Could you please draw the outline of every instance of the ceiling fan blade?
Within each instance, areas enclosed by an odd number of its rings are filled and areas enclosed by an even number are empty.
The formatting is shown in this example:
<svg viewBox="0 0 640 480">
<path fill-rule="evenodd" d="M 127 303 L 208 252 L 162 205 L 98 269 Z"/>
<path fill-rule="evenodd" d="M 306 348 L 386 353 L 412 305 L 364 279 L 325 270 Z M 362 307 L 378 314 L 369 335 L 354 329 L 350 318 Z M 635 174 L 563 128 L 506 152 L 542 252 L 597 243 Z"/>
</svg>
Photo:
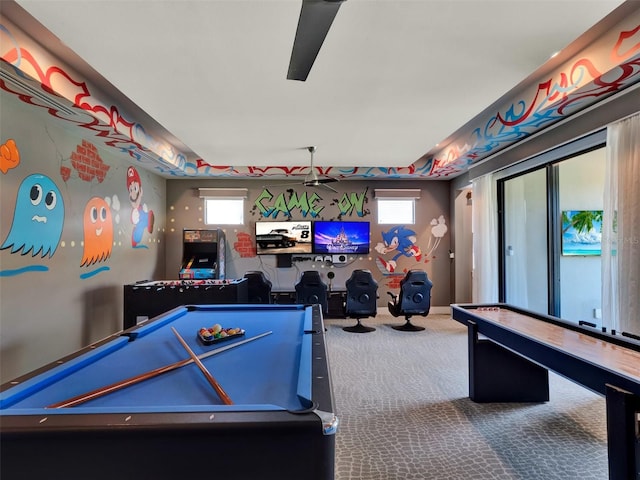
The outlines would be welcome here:
<svg viewBox="0 0 640 480">
<path fill-rule="evenodd" d="M 343 0 L 303 0 L 290 62 L 287 79 L 305 81 L 322 45 Z"/>
<path fill-rule="evenodd" d="M 313 187 L 324 188 L 333 192 L 337 193 L 337 190 L 331 186 L 326 182 L 317 181 L 313 183 L 305 183 L 304 185 L 307 187 Z"/>
<path fill-rule="evenodd" d="M 315 183 L 320 184 L 333 183 L 338 181 L 338 179 L 337 178 L 329 177 L 324 177 L 320 178 L 315 179 Z"/>
<path fill-rule="evenodd" d="M 325 183 L 323 183 L 318 186 L 320 186 L 331 191 L 335 193 L 338 193 L 336 189 L 335 189 L 329 185 Z"/>
<path fill-rule="evenodd" d="M 338 191 L 328 184 L 330 183 L 337 182 L 338 179 L 328 177 L 326 178 L 316 178 L 312 180 L 305 180 L 302 184 L 306 187 L 321 187 L 329 190 L 336 193 Z"/>
</svg>

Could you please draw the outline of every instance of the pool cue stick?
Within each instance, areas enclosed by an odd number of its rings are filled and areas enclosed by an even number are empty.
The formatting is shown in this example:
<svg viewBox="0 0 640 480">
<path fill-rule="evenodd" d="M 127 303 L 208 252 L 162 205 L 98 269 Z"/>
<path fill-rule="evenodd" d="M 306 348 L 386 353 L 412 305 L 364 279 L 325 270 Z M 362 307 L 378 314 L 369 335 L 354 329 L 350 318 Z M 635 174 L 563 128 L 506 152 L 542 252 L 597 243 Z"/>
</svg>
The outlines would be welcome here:
<svg viewBox="0 0 640 480">
<path fill-rule="evenodd" d="M 59 408 L 72 407 L 93 399 L 103 396 L 121 389 L 138 383 L 189 364 L 193 362 L 192 358 L 188 358 L 138 375 L 97 389 L 57 403 L 50 405 L 44 408 Z M 271 334 L 272 330 L 250 338 L 224 346 L 224 347 L 201 354 L 198 358 L 201 360 L 253 341 Z"/>
<path fill-rule="evenodd" d="M 211 374 L 201 361 L 174 327 L 171 328 L 173 332 L 200 370 L 226 406 L 227 405 L 233 405 L 233 402 L 216 379 Z"/>
</svg>

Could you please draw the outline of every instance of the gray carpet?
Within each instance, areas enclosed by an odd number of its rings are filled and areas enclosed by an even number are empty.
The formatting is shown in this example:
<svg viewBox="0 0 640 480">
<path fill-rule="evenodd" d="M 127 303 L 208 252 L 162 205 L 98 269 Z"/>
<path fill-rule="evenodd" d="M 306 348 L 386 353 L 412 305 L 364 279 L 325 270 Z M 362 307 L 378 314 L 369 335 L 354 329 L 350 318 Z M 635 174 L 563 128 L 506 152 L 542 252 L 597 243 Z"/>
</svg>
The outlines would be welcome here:
<svg viewBox="0 0 640 480">
<path fill-rule="evenodd" d="M 378 328 L 374 333 L 360 334 L 343 332 L 342 326 L 355 324 L 355 320 L 326 319 L 328 346 L 337 411 L 341 423 L 336 438 L 336 480 L 486 479 L 567 480 L 608 479 L 606 436 L 605 399 L 550 372 L 550 401 L 542 404 L 475 404 L 468 399 L 466 328 L 446 315 L 431 315 L 414 319 L 412 323 L 427 327 L 423 332 L 402 332 L 390 328 L 405 321 L 380 313 L 375 319 L 364 319 L 362 323 Z"/>
</svg>

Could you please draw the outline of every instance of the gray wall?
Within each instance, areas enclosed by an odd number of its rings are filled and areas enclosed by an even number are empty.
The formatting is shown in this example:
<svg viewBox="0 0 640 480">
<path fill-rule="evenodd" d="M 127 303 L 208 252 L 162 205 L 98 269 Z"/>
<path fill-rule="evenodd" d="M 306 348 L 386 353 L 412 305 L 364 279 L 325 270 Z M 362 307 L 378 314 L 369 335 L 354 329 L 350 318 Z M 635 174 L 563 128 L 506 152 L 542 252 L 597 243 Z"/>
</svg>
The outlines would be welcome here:
<svg viewBox="0 0 640 480">
<path fill-rule="evenodd" d="M 309 256 L 310 260 L 295 263 L 289 268 L 277 268 L 275 255 L 242 254 L 238 244 L 245 239 L 255 242 L 255 221 L 272 220 L 286 221 L 286 217 L 282 213 L 275 217 L 265 218 L 255 204 L 256 200 L 265 189 L 265 185 L 282 184 L 282 181 L 184 180 L 170 180 L 167 184 L 167 237 L 166 278 L 177 278 L 182 257 L 182 230 L 186 228 L 207 228 L 203 222 L 203 200 L 199 197 L 198 188 L 220 188 L 225 187 L 248 188 L 248 196 L 246 200 L 245 225 L 239 226 L 219 225 L 208 228 L 221 228 L 225 231 L 227 244 L 226 278 L 239 278 L 248 270 L 263 270 L 278 290 L 292 290 L 302 270 L 318 269 L 323 279 L 328 283 L 327 272 L 332 271 L 336 274 L 331 286 L 336 289 L 342 288 L 354 268 L 370 269 L 379 284 L 379 305 L 385 306 L 389 298 L 387 291 L 397 292 L 397 285 L 402 274 L 407 270 L 417 268 L 425 270 L 434 283 L 432 294 L 432 306 L 448 306 L 450 302 L 450 262 L 448 254 L 450 247 L 449 182 L 437 181 L 342 181 L 331 184 L 339 193 L 317 188 L 305 188 L 298 183 L 291 183 L 293 190 L 299 195 L 315 193 L 321 197 L 317 204 L 323 207 L 317 217 L 305 216 L 298 208 L 292 211 L 292 220 L 331 220 L 339 218 L 345 220 L 370 221 L 372 234 L 371 251 L 369 255 L 351 256 L 346 264 L 328 264 L 314 261 L 314 256 Z M 375 250 L 376 243 L 382 242 L 382 232 L 388 231 L 393 225 L 377 225 L 374 192 L 375 188 L 397 188 L 420 189 L 421 195 L 416 204 L 416 225 L 405 225 L 416 233 L 416 244 L 422 252 L 422 258 L 399 256 L 394 276 L 380 267 L 377 258 L 392 259 L 392 254 L 383 255 Z M 432 234 L 433 222 L 437 224 L 439 216 L 443 216 L 447 232 L 439 240 Z M 362 209 L 355 208 L 342 213 L 352 195 L 365 198 Z M 275 197 L 284 194 L 288 199 L 287 186 L 268 186 L 268 191 Z M 442 226 L 434 231 L 444 230 Z"/>
<path fill-rule="evenodd" d="M 97 136 L 94 142 L 83 142 L 78 133 L 81 129 L 72 130 L 39 107 L 28 106 L 14 96 L 1 92 L 0 142 L 3 154 L 0 178 L 0 200 L 1 204 L 0 243 L 9 247 L 0 250 L 0 335 L 1 380 L 5 381 L 32 370 L 120 330 L 122 326 L 123 285 L 141 278 L 152 278 L 164 275 L 165 180 L 138 167 L 143 191 L 142 200 L 155 215 L 152 233 L 145 231 L 136 249 L 132 243 L 132 210 L 127 187 L 127 157 L 115 157 L 112 149 L 103 148 Z M 59 191 L 60 198 L 52 212 L 61 215 L 58 223 L 50 216 L 42 231 L 31 225 L 29 189 L 24 189 L 32 174 L 39 174 L 49 179 Z M 106 205 L 111 215 L 111 252 L 95 238 L 85 235 L 85 208 L 91 201 Z M 19 157 L 6 158 L 14 141 Z M 85 257 L 89 260 L 82 266 Z"/>
<path fill-rule="evenodd" d="M 0 144 L 3 152 L 16 151 L 20 157 L 3 157 L 0 174 L 0 198 L 2 209 L 0 241 L 6 247 L 0 250 L 0 382 L 9 380 L 119 331 L 122 326 L 123 285 L 140 280 L 177 279 L 182 253 L 181 229 L 203 227 L 203 204 L 198 195 L 197 187 L 248 187 L 246 222 L 244 226 L 223 226 L 227 240 L 226 278 L 240 277 L 245 271 L 259 269 L 268 273 L 277 289 L 291 290 L 303 269 L 318 268 L 326 281 L 328 270 L 334 271 L 333 288 L 340 289 L 354 268 L 369 268 L 379 282 L 379 304 L 384 307 L 388 299 L 387 291 L 397 291 L 398 281 L 407 269 L 417 268 L 425 269 L 434 283 L 433 306 L 449 306 L 451 271 L 449 258 L 451 223 L 449 181 L 345 181 L 335 184 L 339 193 L 293 186 L 299 195 L 309 190 L 318 193 L 323 209 L 317 219 L 368 220 L 372 226 L 372 249 L 369 255 L 350 257 L 348 263 L 332 265 L 314 261 L 296 262 L 292 268 L 276 268 L 275 256 L 258 256 L 239 252 L 238 241 L 249 239 L 253 242 L 255 221 L 267 220 L 254 205 L 265 184 L 282 182 L 223 180 L 166 180 L 142 168 L 126 155 L 119 156 L 102 144 L 98 136 L 48 114 L 45 109 L 27 105 L 12 95 L 1 93 L 2 115 L 0 121 Z M 375 246 L 390 227 L 376 225 L 374 188 L 415 188 L 422 192 L 416 208 L 417 225 L 410 226 L 416 233 L 416 244 L 422 251 L 422 258 L 400 256 L 397 261 L 396 275 L 389 275 L 378 266 L 377 257 L 390 258 L 377 252 Z M 29 190 L 23 189 L 32 174 L 42 175 L 58 191 L 64 210 L 56 233 L 53 221 L 44 235 L 28 226 L 23 214 L 28 213 Z M 138 170 L 143 190 L 142 202 L 155 214 L 152 232 L 145 230 L 139 243 L 132 242 L 134 208 L 129 198 L 126 169 L 132 165 Z M 85 208 L 92 202 L 99 202 L 110 214 L 111 235 L 110 248 L 87 236 Z M 436 247 L 432 227 L 441 215 L 447 229 Z M 345 209 L 345 201 L 353 195 L 363 198 L 362 208 Z M 274 196 L 287 193 L 286 187 L 268 187 Z M 293 220 L 312 219 L 295 210 Z"/>
</svg>

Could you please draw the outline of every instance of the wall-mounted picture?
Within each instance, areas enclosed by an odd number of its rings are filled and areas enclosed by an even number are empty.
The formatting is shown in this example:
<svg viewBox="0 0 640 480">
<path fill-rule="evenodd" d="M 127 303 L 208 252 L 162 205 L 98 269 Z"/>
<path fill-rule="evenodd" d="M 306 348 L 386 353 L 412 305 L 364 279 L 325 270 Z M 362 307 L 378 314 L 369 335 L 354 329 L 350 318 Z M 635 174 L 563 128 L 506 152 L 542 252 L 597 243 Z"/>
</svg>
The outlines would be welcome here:
<svg viewBox="0 0 640 480">
<path fill-rule="evenodd" d="M 571 256 L 596 256 L 601 255 L 602 221 L 603 212 L 600 210 L 567 210 L 562 212 L 562 255 Z"/>
</svg>

